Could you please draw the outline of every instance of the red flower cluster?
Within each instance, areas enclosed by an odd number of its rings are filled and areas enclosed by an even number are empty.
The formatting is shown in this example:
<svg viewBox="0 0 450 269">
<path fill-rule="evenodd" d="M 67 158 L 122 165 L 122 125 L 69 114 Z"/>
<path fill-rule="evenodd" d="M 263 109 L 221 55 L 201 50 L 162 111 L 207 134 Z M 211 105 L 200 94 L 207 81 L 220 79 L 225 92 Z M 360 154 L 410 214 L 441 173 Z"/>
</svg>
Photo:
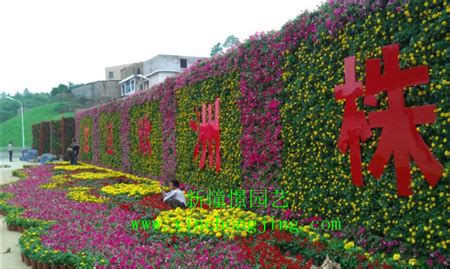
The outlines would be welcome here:
<svg viewBox="0 0 450 269">
<path fill-rule="evenodd" d="M 239 239 L 240 246 L 242 249 L 243 258 L 254 264 L 259 264 L 263 268 L 287 268 L 291 269 L 311 268 L 313 261 L 311 260 L 307 262 L 305 266 L 301 266 L 303 258 L 300 254 L 295 257 L 289 257 L 282 253 L 279 247 L 272 244 L 269 240 L 281 240 L 286 242 L 290 242 L 294 239 L 292 234 L 280 231 L 269 232 L 264 233 L 257 237 L 243 238 Z"/>
<path fill-rule="evenodd" d="M 88 142 L 89 130 L 90 132 L 89 127 L 85 126 L 83 130 L 84 138 L 84 143 L 83 150 L 84 148 L 84 153 L 88 153 L 90 150 L 89 144 Z"/>
<path fill-rule="evenodd" d="M 128 210 L 129 211 L 131 206 L 133 205 L 130 204 L 118 204 L 121 209 Z"/>
<path fill-rule="evenodd" d="M 112 123 L 108 123 L 107 127 L 106 125 L 107 131 L 107 142 L 106 144 L 107 148 L 106 153 L 110 155 L 112 155 L 114 153 L 113 148 L 113 128 Z"/>
<path fill-rule="evenodd" d="M 139 147 L 141 152 L 145 155 L 145 154 L 150 155 L 152 154 L 152 150 L 150 141 L 150 137 L 152 129 L 152 125 L 147 116 L 145 116 L 145 117 L 138 120 L 139 132 Z"/>
<path fill-rule="evenodd" d="M 170 210 L 171 208 L 166 204 L 162 201 L 161 196 L 160 194 L 152 194 L 154 195 L 145 196 L 140 202 L 141 205 L 146 206 L 147 206 L 161 210 Z"/>
</svg>

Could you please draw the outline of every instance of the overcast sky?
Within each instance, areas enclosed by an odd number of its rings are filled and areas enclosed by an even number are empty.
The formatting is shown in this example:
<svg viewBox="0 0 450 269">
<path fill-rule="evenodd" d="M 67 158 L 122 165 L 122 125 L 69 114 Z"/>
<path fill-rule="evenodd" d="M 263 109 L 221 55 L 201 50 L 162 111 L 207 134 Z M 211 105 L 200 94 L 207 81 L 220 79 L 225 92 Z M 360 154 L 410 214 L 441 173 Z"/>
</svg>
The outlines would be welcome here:
<svg viewBox="0 0 450 269">
<path fill-rule="evenodd" d="M 105 79 L 104 67 L 147 60 L 158 54 L 169 54 L 191 56 L 209 56 L 211 47 L 218 42 L 223 42 L 228 35 L 235 35 L 242 41 L 257 32 L 277 30 L 288 21 L 300 14 L 306 9 L 313 10 L 325 0 L 234 0 L 221 1 L 211 0 L 162 0 L 158 1 L 130 0 L 119 1 L 113 0 L 28 0 L 6 0 L 0 2 L 0 92 L 14 93 L 28 88 L 32 92 L 48 92 L 60 83 L 86 83 Z"/>
</svg>

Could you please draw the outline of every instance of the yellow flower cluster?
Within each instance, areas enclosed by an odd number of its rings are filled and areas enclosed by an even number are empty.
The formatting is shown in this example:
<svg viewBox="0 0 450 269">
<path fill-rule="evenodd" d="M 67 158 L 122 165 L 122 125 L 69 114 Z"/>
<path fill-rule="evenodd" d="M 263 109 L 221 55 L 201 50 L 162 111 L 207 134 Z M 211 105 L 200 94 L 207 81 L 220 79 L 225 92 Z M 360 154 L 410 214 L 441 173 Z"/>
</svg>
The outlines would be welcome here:
<svg viewBox="0 0 450 269">
<path fill-rule="evenodd" d="M 55 161 L 53 162 L 52 163 L 52 164 L 61 165 L 68 165 L 71 163 L 67 161 Z"/>
<path fill-rule="evenodd" d="M 91 166 L 101 172 L 107 173 L 111 176 L 109 177 L 125 177 L 132 180 L 139 182 L 151 182 L 155 181 L 148 178 L 138 176 L 113 170 L 111 169 L 94 166 Z"/>
<path fill-rule="evenodd" d="M 79 165 L 65 165 L 65 163 L 61 163 L 60 165 L 55 165 L 53 169 L 56 170 L 74 171 L 90 169 L 98 169 L 100 168 L 93 165 L 82 163 L 77 164 Z"/>
<path fill-rule="evenodd" d="M 354 242 L 350 241 L 352 242 L 349 242 L 344 245 L 344 249 L 346 250 L 350 250 L 349 249 L 354 247 L 355 246 Z"/>
<path fill-rule="evenodd" d="M 116 177 L 125 177 L 132 180 L 140 182 L 153 181 L 153 180 L 146 178 L 113 170 L 112 169 L 104 168 L 84 163 L 80 163 L 76 166 L 72 165 L 66 165 L 65 166 L 66 162 L 57 162 L 61 165 L 57 165 L 52 169 L 57 170 L 73 171 L 84 170 L 94 170 L 97 172 L 83 172 L 77 173 L 72 175 L 73 178 L 82 179 L 96 179 Z"/>
<path fill-rule="evenodd" d="M 60 175 L 56 175 L 51 178 L 49 183 L 43 184 L 39 186 L 42 188 L 48 189 L 52 189 L 56 188 L 65 183 L 70 182 L 71 178 L 70 175 L 58 174 Z"/>
<path fill-rule="evenodd" d="M 111 185 L 105 186 L 100 190 L 108 194 L 115 195 L 121 195 L 126 194 L 131 196 L 140 195 L 142 196 L 150 194 L 159 193 L 161 192 L 161 187 L 159 183 L 160 182 L 154 181 L 152 183 L 138 184 L 130 184 L 122 183 Z"/>
<path fill-rule="evenodd" d="M 81 202 L 104 203 L 108 200 L 100 197 L 96 197 L 93 195 L 89 194 L 89 190 L 92 188 L 86 187 L 72 187 L 74 188 L 70 188 L 70 190 L 68 194 L 67 193 L 67 197 L 73 200 Z"/>
<path fill-rule="evenodd" d="M 257 225 L 263 223 L 263 221 L 269 222 L 273 221 L 273 218 L 269 216 L 262 217 L 253 212 L 243 210 L 239 208 L 234 208 L 207 210 L 200 208 L 192 208 L 184 209 L 176 208 L 178 209 L 165 211 L 161 212 L 155 220 L 158 224 L 155 229 L 165 233 L 173 233 L 177 232 L 184 233 L 191 233 L 201 235 L 214 235 L 218 237 L 226 236 L 232 240 L 235 236 L 241 236 L 245 237 L 249 234 L 255 233 Z"/>
<path fill-rule="evenodd" d="M 102 179 L 109 178 L 120 177 L 121 175 L 121 173 L 113 172 L 114 173 L 108 172 L 79 172 L 81 173 L 73 174 L 72 176 L 73 178 L 78 179 Z"/>
</svg>

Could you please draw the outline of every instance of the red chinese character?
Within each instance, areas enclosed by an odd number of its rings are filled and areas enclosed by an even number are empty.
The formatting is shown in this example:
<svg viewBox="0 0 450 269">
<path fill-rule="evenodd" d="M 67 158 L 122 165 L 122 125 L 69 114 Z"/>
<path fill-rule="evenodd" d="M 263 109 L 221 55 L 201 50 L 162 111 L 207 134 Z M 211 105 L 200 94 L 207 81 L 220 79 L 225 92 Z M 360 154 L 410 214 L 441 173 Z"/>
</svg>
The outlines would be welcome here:
<svg viewBox="0 0 450 269">
<path fill-rule="evenodd" d="M 151 122 L 148 119 L 146 115 L 145 117 L 138 120 L 139 132 L 139 139 L 140 151 L 144 154 L 152 155 L 151 154 L 152 152 L 150 140 L 150 136 L 152 128 Z"/>
<path fill-rule="evenodd" d="M 215 104 L 215 112 L 214 121 L 212 118 L 212 106 L 210 103 L 208 106 L 208 121 L 206 118 L 206 104 L 202 104 L 202 122 L 198 126 L 198 122 L 190 121 L 189 124 L 194 131 L 198 133 L 198 138 L 197 143 L 194 150 L 194 159 L 197 159 L 199 152 L 201 146 L 202 151 L 200 161 L 200 168 L 203 169 L 205 164 L 206 156 L 207 151 L 209 155 L 209 167 L 213 169 L 213 157 L 215 152 L 215 161 L 216 163 L 215 168 L 218 173 L 220 170 L 220 139 L 219 116 L 219 105 L 220 99 L 216 97 Z M 198 121 L 199 115 L 196 113 Z M 215 148 L 213 151 L 213 145 Z"/>
<path fill-rule="evenodd" d="M 389 110 L 369 113 L 369 124 L 371 128 L 383 128 L 377 149 L 369 165 L 369 169 L 374 177 L 379 178 L 382 173 L 392 154 L 394 157 L 397 179 L 398 196 L 407 196 L 411 195 L 410 157 L 414 160 L 430 185 L 434 187 L 438 182 L 443 173 L 443 167 L 435 158 L 416 129 L 416 125 L 435 122 L 436 118 L 434 111 L 436 105 L 430 105 L 406 108 L 403 93 L 405 87 L 423 84 L 429 82 L 428 69 L 426 65 L 400 70 L 398 57 L 399 53 L 399 45 L 395 44 L 383 47 L 384 74 L 381 74 L 381 59 L 369 59 L 366 63 L 366 94 L 375 95 L 383 91 L 387 91 Z"/>
<path fill-rule="evenodd" d="M 90 149 L 89 146 L 88 140 L 89 132 L 89 127 L 85 126 L 83 130 L 84 138 L 84 153 L 88 153 Z"/>
<path fill-rule="evenodd" d="M 113 148 L 113 125 L 110 123 L 108 123 L 107 126 L 107 139 L 106 143 L 107 145 L 107 149 L 106 153 L 110 155 L 112 155 L 114 153 Z"/>
<path fill-rule="evenodd" d="M 357 186 L 363 186 L 363 178 L 361 165 L 360 140 L 365 141 L 370 138 L 372 134 L 363 111 L 358 111 L 356 101 L 357 98 L 363 96 L 363 87 L 362 82 L 356 81 L 355 66 L 355 56 L 344 58 L 345 80 L 345 84 L 342 84 L 335 87 L 335 98 L 338 100 L 345 100 L 344 114 L 341 131 L 338 141 L 338 147 L 342 153 L 346 153 L 349 147 L 352 179 L 353 184 Z"/>
</svg>

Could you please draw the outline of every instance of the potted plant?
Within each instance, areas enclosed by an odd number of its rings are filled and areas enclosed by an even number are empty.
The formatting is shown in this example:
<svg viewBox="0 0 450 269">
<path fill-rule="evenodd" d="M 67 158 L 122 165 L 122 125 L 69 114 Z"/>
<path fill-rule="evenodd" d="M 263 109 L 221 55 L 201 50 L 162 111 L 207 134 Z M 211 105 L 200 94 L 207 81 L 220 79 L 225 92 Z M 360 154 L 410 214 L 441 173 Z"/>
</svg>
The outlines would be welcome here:
<svg viewBox="0 0 450 269">
<path fill-rule="evenodd" d="M 55 253 L 53 251 L 52 256 L 49 260 L 51 265 L 51 268 L 53 269 L 65 268 L 65 266 L 67 254 L 63 252 L 59 252 Z"/>
<path fill-rule="evenodd" d="M 25 262 L 27 266 L 31 266 L 31 259 L 27 256 L 25 256 Z"/>
<path fill-rule="evenodd" d="M 32 269 L 38 269 L 37 265 L 37 261 L 33 259 L 31 261 L 31 265 Z"/>
<path fill-rule="evenodd" d="M 41 251 L 40 256 L 38 262 L 39 260 L 38 266 L 39 268 L 39 262 L 42 266 L 42 269 L 50 269 L 50 262 L 51 250 L 47 249 L 48 248 L 43 248 Z"/>
<path fill-rule="evenodd" d="M 68 254 L 67 265 L 67 269 L 75 269 L 75 267 L 79 262 L 79 257 L 76 255 L 72 254 Z"/>
</svg>

